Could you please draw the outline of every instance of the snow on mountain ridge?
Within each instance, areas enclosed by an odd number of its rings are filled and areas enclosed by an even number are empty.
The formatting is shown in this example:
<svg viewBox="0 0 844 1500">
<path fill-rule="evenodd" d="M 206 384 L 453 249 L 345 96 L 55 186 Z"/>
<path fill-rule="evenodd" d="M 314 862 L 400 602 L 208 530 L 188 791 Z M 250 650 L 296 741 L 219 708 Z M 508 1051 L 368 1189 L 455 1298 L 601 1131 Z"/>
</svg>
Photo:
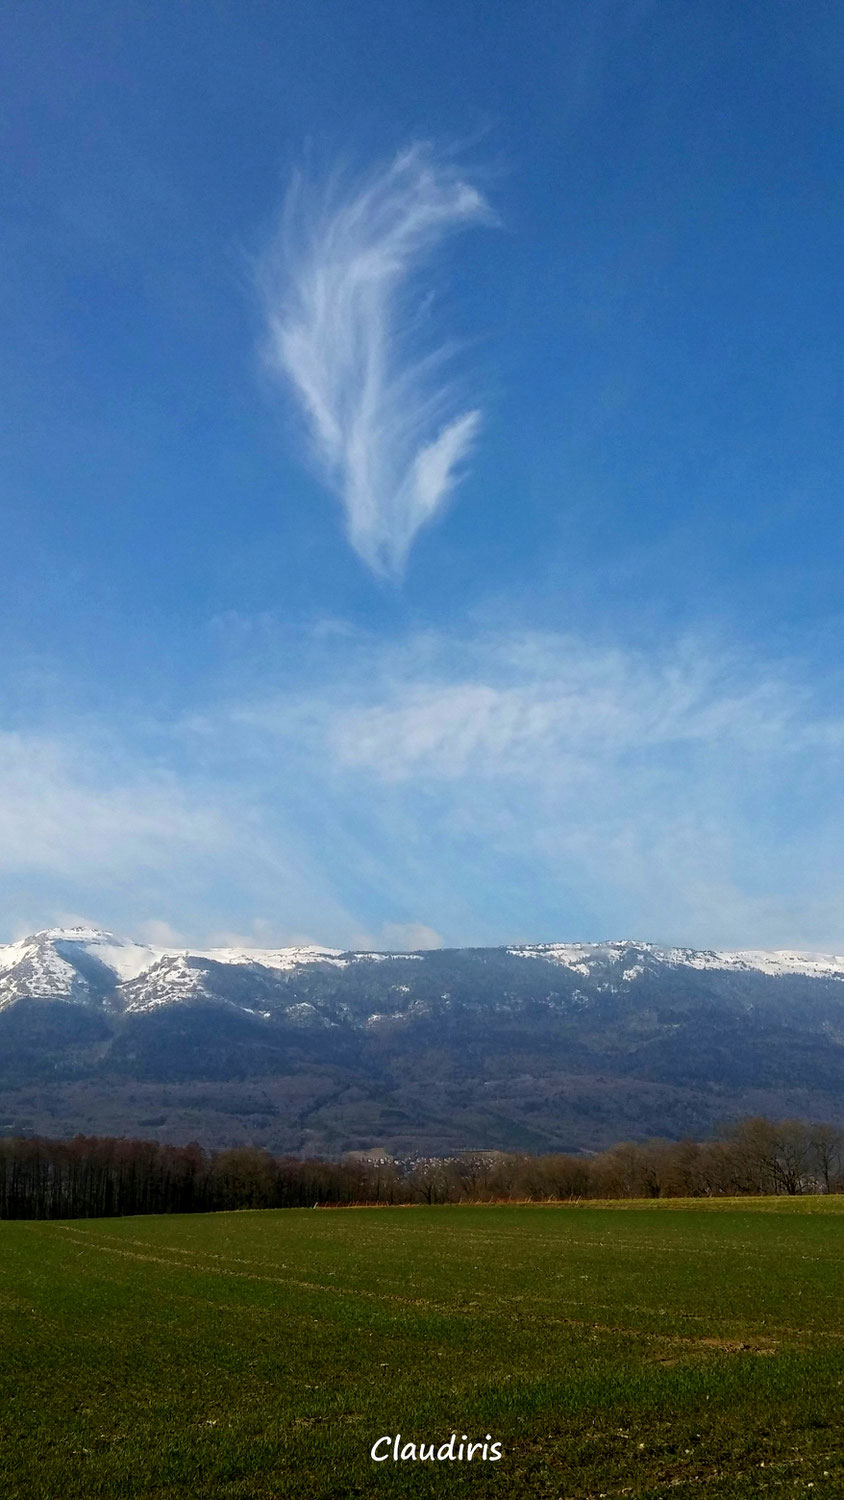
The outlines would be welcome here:
<svg viewBox="0 0 844 1500">
<path fill-rule="evenodd" d="M 221 993 L 239 994 L 237 1000 L 226 1001 L 248 1010 L 252 993 L 270 996 L 296 972 L 314 964 L 342 970 L 359 963 L 384 962 L 391 959 L 422 962 L 422 954 L 355 952 L 305 945 L 274 949 L 224 947 L 192 950 L 154 947 L 98 929 L 81 926 L 49 929 L 0 947 L 0 1010 L 21 999 L 61 999 L 83 1004 L 98 1004 L 134 1013 L 171 1004 L 220 999 L 220 984 L 212 978 L 215 965 L 245 972 Z M 729 971 L 844 981 L 844 956 L 781 950 L 716 951 L 664 946 L 627 939 L 597 943 L 518 944 L 497 950 L 514 957 L 555 963 L 582 977 L 629 984 L 663 968 Z"/>
<path fill-rule="evenodd" d="M 80 960 L 94 959 L 113 975 L 115 989 L 137 980 L 153 971 L 163 960 L 196 959 L 229 965 L 258 965 L 273 972 L 290 972 L 305 965 L 319 963 L 343 969 L 356 960 L 393 956 L 351 953 L 312 945 L 298 945 L 280 949 L 243 949 L 227 947 L 202 949 L 156 947 L 121 938 L 105 930 L 80 926 L 49 928 L 0 947 L 0 1007 L 22 997 L 56 998 L 73 993 L 77 998 L 85 983 L 73 960 L 75 954 Z"/>
<path fill-rule="evenodd" d="M 220 948 L 192 951 L 191 956 L 208 959 L 224 964 L 258 964 L 262 967 L 283 972 L 291 970 L 302 964 L 321 962 L 345 968 L 351 960 L 351 955 L 344 955 L 343 950 L 323 948 L 316 945 L 301 945 L 282 949 Z"/>
<path fill-rule="evenodd" d="M 197 956 L 184 953 L 162 954 L 152 966 L 142 971 L 120 986 L 121 996 L 126 1001 L 125 1014 L 131 1014 L 157 1009 L 164 1005 L 201 1000 L 208 997 L 205 973 L 197 961 Z"/>
<path fill-rule="evenodd" d="M 631 940 L 618 940 L 600 943 L 540 944 L 508 947 L 506 951 L 514 956 L 552 961 L 585 975 L 591 973 L 593 966 L 610 961 L 621 964 L 628 958 L 634 962 L 626 967 L 621 977 L 629 980 L 644 972 L 643 957 L 674 967 L 716 970 L 755 971 L 769 975 L 800 975 L 844 980 L 844 956 L 788 950 L 702 950 L 665 946 Z"/>
<path fill-rule="evenodd" d="M 88 997 L 88 986 L 74 967 L 57 949 L 48 934 L 37 934 L 0 948 L 0 1009 L 20 998 L 57 998 L 85 1001 Z"/>
</svg>

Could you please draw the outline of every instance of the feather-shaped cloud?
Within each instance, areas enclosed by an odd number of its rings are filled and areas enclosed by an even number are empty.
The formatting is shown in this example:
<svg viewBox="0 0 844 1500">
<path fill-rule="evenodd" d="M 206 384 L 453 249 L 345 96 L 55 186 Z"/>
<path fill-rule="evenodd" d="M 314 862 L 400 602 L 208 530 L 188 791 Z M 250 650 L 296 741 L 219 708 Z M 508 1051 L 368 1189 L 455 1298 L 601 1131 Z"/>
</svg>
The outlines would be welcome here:
<svg viewBox="0 0 844 1500">
<path fill-rule="evenodd" d="M 299 175 L 288 192 L 280 235 L 262 262 L 260 279 L 266 314 L 269 367 L 290 383 L 304 412 L 319 468 L 344 505 L 349 540 L 362 559 L 378 574 L 399 576 L 418 530 L 441 509 L 471 450 L 482 420 L 477 409 L 463 410 L 457 387 L 443 373 L 449 346 L 420 350 L 420 315 L 402 295 L 439 243 L 449 234 L 492 218 L 484 196 L 424 145 L 414 145 L 381 168 L 351 183 L 334 180 L 319 189 Z"/>
</svg>

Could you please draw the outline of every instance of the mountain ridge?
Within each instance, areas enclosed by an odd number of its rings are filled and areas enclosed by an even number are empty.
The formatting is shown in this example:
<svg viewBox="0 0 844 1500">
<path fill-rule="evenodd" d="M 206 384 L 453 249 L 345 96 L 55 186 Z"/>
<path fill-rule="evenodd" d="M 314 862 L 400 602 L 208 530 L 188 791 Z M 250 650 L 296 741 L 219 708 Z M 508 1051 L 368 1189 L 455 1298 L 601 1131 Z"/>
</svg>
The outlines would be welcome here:
<svg viewBox="0 0 844 1500">
<path fill-rule="evenodd" d="M 335 1155 L 347 1150 L 380 1149 L 393 1154 L 445 1154 L 458 1149 L 592 1150 L 618 1139 L 707 1134 L 721 1120 L 752 1113 L 795 1114 L 844 1122 L 844 959 L 834 955 L 752 950 L 718 952 L 623 940 L 382 953 L 321 948 L 166 948 L 138 943 L 95 928 L 58 928 L 0 947 L 0 1132 L 148 1135 L 177 1143 L 196 1138 L 210 1147 L 252 1142 L 277 1150 Z"/>
<path fill-rule="evenodd" d="M 418 962 L 433 954 L 497 954 L 549 962 L 586 977 L 615 965 L 619 980 L 630 984 L 652 963 L 670 968 L 744 972 L 824 978 L 844 983 L 844 956 L 788 950 L 703 950 L 630 939 L 561 943 L 523 944 L 402 951 L 344 950 L 309 944 L 267 949 L 223 946 L 206 948 L 164 947 L 121 938 L 103 928 L 49 928 L 0 947 L 0 1010 L 22 998 L 55 999 L 91 1004 L 108 992 L 120 1009 L 138 1010 L 167 1003 L 183 1003 L 192 986 L 196 999 L 204 999 L 197 981 L 190 978 L 204 964 L 286 975 L 313 965 L 342 969 L 362 963 Z M 120 1002 L 127 994 L 133 997 L 125 1008 Z M 149 983 L 157 972 L 161 985 Z"/>
</svg>

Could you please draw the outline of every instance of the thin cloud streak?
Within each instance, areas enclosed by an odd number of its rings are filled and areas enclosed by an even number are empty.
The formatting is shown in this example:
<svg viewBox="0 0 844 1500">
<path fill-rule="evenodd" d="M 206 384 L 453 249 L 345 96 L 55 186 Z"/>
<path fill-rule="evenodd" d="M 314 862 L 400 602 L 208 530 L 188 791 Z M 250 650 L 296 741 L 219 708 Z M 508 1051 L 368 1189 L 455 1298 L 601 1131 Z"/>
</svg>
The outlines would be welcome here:
<svg viewBox="0 0 844 1500">
<path fill-rule="evenodd" d="M 797 665 L 689 640 L 649 651 L 601 646 L 568 635 L 478 633 L 417 636 L 401 650 L 356 645 L 310 693 L 241 704 L 235 716 L 256 751 L 314 781 L 314 825 L 326 818 L 333 852 L 348 830 L 344 857 L 382 861 L 381 900 L 388 893 L 444 933 L 447 942 L 520 936 L 631 934 L 707 946 L 784 946 L 838 949 L 842 923 L 830 894 L 843 887 L 841 774 L 844 740 L 839 684 L 807 682 Z"/>
<path fill-rule="evenodd" d="M 333 946 L 396 946 L 630 935 L 709 947 L 792 947 L 841 952 L 844 912 L 844 718 L 839 678 L 813 679 L 805 664 L 754 656 L 715 642 L 688 640 L 645 651 L 555 633 L 467 630 L 416 634 L 389 644 L 349 632 L 300 638 L 297 684 L 215 697 L 198 713 L 174 722 L 92 722 L 0 734 L 0 903 L 7 925 L 45 926 L 70 909 L 124 931 L 156 917 L 197 942 L 228 929 L 270 944 L 306 936 Z"/>
<path fill-rule="evenodd" d="M 450 640 L 448 656 L 383 684 L 378 699 L 337 712 L 331 734 L 339 761 L 349 767 L 368 768 L 387 781 L 458 780 L 465 776 L 547 783 L 550 771 L 557 780 L 562 766 L 604 776 L 608 762 L 702 748 L 708 756 L 718 751 L 760 759 L 805 752 L 841 751 L 844 729 L 840 716 L 820 716 L 799 686 L 776 668 L 711 656 L 689 644 L 656 654 L 591 649 L 571 636 L 498 643 L 472 654 Z"/>
<path fill-rule="evenodd" d="M 483 195 L 425 145 L 417 144 L 397 155 L 391 163 L 350 184 L 334 179 L 320 191 L 299 174 L 288 192 L 280 235 L 260 265 L 259 280 L 267 324 L 267 358 L 270 369 L 291 387 L 304 414 L 318 468 L 343 501 L 349 542 L 376 574 L 399 577 L 419 528 L 434 518 L 459 480 L 480 429 L 480 410 L 461 410 L 460 391 L 443 370 L 451 349 L 447 344 L 420 353 L 420 334 L 430 300 L 430 287 L 413 314 L 406 293 L 437 246 L 450 234 L 493 219 Z"/>
<path fill-rule="evenodd" d="M 0 732 L 0 942 L 45 926 L 68 924 L 68 913 L 85 912 L 85 921 L 152 938 L 149 911 L 186 941 L 205 942 L 222 920 L 243 918 L 268 944 L 299 940 L 313 911 L 326 925 L 316 942 L 338 933 L 349 936 L 361 926 L 334 898 L 330 880 L 314 864 L 306 846 L 281 825 L 267 831 L 265 813 L 250 787 L 234 786 L 225 773 L 209 774 L 196 760 L 180 761 L 178 737 L 168 746 L 169 726 L 160 725 L 160 750 L 170 749 L 170 766 L 139 748 L 142 727 L 136 722 L 118 726 L 88 722 L 53 730 Z"/>
</svg>

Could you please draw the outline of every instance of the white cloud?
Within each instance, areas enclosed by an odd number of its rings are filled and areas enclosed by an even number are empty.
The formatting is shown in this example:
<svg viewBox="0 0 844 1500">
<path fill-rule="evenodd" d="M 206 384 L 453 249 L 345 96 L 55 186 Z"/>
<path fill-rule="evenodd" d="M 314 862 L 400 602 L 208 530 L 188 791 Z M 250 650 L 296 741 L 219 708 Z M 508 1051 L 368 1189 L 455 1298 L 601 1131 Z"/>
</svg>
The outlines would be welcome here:
<svg viewBox="0 0 844 1500">
<path fill-rule="evenodd" d="M 827 693 L 813 692 L 797 667 L 691 641 L 650 651 L 598 647 L 571 636 L 467 634 L 416 638 L 403 651 L 355 646 L 337 665 L 334 683 L 305 698 L 240 707 L 243 722 L 270 746 L 307 744 L 310 768 L 340 824 L 352 816 L 367 858 L 386 862 L 385 889 L 456 940 L 455 923 L 504 936 L 499 913 L 528 936 L 597 936 L 623 932 L 702 944 L 841 945 L 844 911 L 829 894 L 844 887 L 844 721 L 834 683 Z"/>
<path fill-rule="evenodd" d="M 383 924 L 378 931 L 374 946 L 377 950 L 389 952 L 393 951 L 410 952 L 428 951 L 443 947 L 443 938 L 437 931 L 423 923 L 413 921 L 404 923 L 388 922 Z"/>
<path fill-rule="evenodd" d="M 84 909 L 85 921 L 156 942 L 202 942 L 221 922 L 245 916 L 279 942 L 292 941 L 315 910 L 330 932 L 351 932 L 357 924 L 333 895 L 330 876 L 325 876 L 296 831 L 285 827 L 283 813 L 276 816 L 271 829 L 261 802 L 261 788 L 218 764 L 212 769 L 201 749 L 193 760 L 183 757 L 180 733 L 159 725 L 155 758 L 139 748 L 144 724 L 126 722 L 121 728 L 87 723 L 53 732 L 0 732 L 0 938 L 53 925 L 74 925 L 68 913 Z"/>
<path fill-rule="evenodd" d="M 427 633 L 390 647 L 340 630 L 298 643 L 299 689 L 210 704 L 177 725 L 66 728 L 62 734 L 0 734 L 0 895 L 5 924 L 46 926 L 71 909 L 114 929 L 152 934 L 151 919 L 205 945 L 235 932 L 246 946 L 310 940 L 332 946 L 418 948 L 436 944 L 629 935 L 708 946 L 804 947 L 840 951 L 844 945 L 844 726 L 839 683 L 815 683 L 800 668 L 693 641 L 643 652 L 549 634 Z"/>
<path fill-rule="evenodd" d="M 161 919 L 151 918 L 136 924 L 135 934 L 147 944 L 153 947 L 169 949 L 176 949 L 186 946 L 186 939 L 184 933 L 173 927 L 171 923 Z"/>
<path fill-rule="evenodd" d="M 224 839 L 224 821 L 218 808 L 188 793 L 177 777 L 116 758 L 113 744 L 107 752 L 54 735 L 0 732 L 0 873 L 47 870 L 53 874 L 82 873 L 94 869 L 106 876 L 115 869 L 115 861 L 124 869 L 129 849 L 137 867 L 158 865 L 178 849 L 196 851 L 217 847 Z"/>
<path fill-rule="evenodd" d="M 263 259 L 259 276 L 267 323 L 267 354 L 270 367 L 292 385 L 306 417 L 315 456 L 326 478 L 343 500 L 350 543 L 376 573 L 399 575 L 417 531 L 439 511 L 458 479 L 481 425 L 478 409 L 460 410 L 459 392 L 442 371 L 449 347 L 418 350 L 429 299 L 412 311 L 407 294 L 419 269 L 446 235 L 492 218 L 482 194 L 428 147 L 419 143 L 397 155 L 391 163 L 352 183 L 335 177 L 320 189 L 297 176 L 289 192 L 280 236 Z"/>
<path fill-rule="evenodd" d="M 382 686 L 380 701 L 351 707 L 336 716 L 332 730 L 338 759 L 346 765 L 368 767 L 389 781 L 422 777 L 503 776 L 529 780 L 545 769 L 548 758 L 569 777 L 579 770 L 591 776 L 609 760 L 685 746 L 727 746 L 759 752 L 841 740 L 842 723 L 807 713 L 804 689 L 773 669 L 702 652 L 689 645 L 657 653 L 593 649 L 577 638 L 539 636 L 473 644 L 444 642 L 440 662 L 423 666 L 421 674 L 402 672 Z"/>
</svg>

